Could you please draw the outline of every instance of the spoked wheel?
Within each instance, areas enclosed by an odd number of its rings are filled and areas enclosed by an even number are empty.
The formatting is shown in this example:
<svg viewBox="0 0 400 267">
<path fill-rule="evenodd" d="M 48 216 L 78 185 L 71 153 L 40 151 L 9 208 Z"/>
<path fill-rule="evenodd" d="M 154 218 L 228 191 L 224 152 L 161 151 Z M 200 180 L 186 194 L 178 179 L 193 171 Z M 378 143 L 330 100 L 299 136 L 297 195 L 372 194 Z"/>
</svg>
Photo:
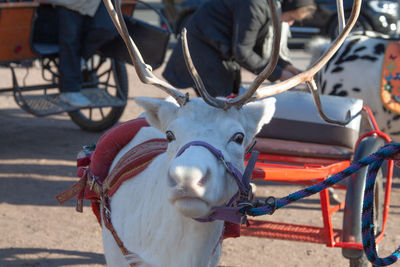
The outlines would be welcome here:
<svg viewBox="0 0 400 267">
<path fill-rule="evenodd" d="M 104 96 L 109 97 L 110 106 L 106 105 L 101 107 L 91 107 L 86 109 L 82 109 L 78 111 L 68 112 L 71 120 L 84 130 L 91 131 L 102 131 L 114 125 L 120 118 L 125 108 L 128 95 L 128 79 L 126 67 L 124 62 L 118 61 L 110 58 L 106 58 L 96 55 L 95 55 L 85 63 L 82 72 L 83 84 L 82 93 L 84 94 L 95 90 L 92 88 L 95 88 L 101 92 L 99 101 L 109 101 L 104 99 Z M 113 100 L 118 100 L 119 104 L 112 106 Z"/>
<path fill-rule="evenodd" d="M 348 183 L 346 197 L 346 203 L 343 220 L 343 241 L 351 241 L 359 243 L 362 243 L 361 229 L 363 193 L 366 181 L 367 172 L 367 168 L 363 168 L 349 178 Z M 373 197 L 374 207 L 373 213 L 374 217 L 374 226 L 375 236 L 377 236 L 381 233 L 383 226 L 384 196 L 384 190 L 382 169 L 380 169 L 377 174 L 374 187 L 374 193 Z M 385 144 L 383 139 L 375 137 L 368 137 L 361 142 L 355 153 L 353 161 L 357 161 L 377 151 L 382 146 Z M 342 251 L 343 256 L 349 259 L 350 267 L 366 267 L 371 266 L 363 250 L 350 249 L 344 248 Z"/>
</svg>

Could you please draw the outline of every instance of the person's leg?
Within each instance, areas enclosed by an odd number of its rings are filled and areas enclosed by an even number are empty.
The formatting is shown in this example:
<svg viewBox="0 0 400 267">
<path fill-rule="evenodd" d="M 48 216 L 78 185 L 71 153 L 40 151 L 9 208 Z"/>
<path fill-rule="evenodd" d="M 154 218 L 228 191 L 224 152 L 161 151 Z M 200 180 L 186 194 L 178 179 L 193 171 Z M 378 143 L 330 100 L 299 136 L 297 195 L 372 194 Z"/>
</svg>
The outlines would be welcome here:
<svg viewBox="0 0 400 267">
<path fill-rule="evenodd" d="M 59 81 L 60 97 L 61 101 L 75 107 L 85 107 L 91 104 L 90 100 L 81 93 L 82 82 L 81 71 L 81 56 L 82 30 L 83 21 L 85 20 L 85 16 L 83 16 L 77 12 L 71 10 L 63 7 L 58 7 L 59 29 L 59 44 L 60 50 L 59 54 L 60 66 L 59 68 L 60 72 L 60 83 Z"/>
<path fill-rule="evenodd" d="M 82 31 L 81 31 L 84 18 L 82 15 L 77 12 L 71 10 L 64 7 L 59 6 L 57 7 L 59 23 L 59 43 L 60 51 L 59 55 L 60 65 L 60 80 L 59 87 L 61 93 L 70 92 L 79 92 L 81 89 L 81 56 L 80 58 L 81 51 Z"/>
<path fill-rule="evenodd" d="M 105 7 L 103 2 L 101 2 L 93 18 L 89 18 L 85 21 L 84 30 L 84 43 L 82 52 L 82 56 L 86 59 L 90 58 L 102 45 L 114 39 L 118 36 L 118 32 L 115 27 Z"/>
</svg>

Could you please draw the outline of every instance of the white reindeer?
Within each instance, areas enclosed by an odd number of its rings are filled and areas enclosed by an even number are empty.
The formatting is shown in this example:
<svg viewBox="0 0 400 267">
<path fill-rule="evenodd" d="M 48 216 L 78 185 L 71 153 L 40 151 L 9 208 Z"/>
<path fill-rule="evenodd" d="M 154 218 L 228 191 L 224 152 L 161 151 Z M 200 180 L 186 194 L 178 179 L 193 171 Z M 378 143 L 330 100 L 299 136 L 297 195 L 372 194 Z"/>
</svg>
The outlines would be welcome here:
<svg viewBox="0 0 400 267">
<path fill-rule="evenodd" d="M 273 58 L 270 63 L 256 79 L 245 94 L 237 98 L 229 100 L 213 98 L 209 96 L 195 70 L 188 51 L 185 32 L 182 33 L 186 61 L 202 97 L 190 100 L 170 85 L 154 76 L 142 59 L 133 42 L 128 36 L 117 1 L 115 5 L 116 11 L 110 1 L 105 0 L 106 6 L 116 26 L 128 47 L 138 75 L 143 82 L 153 84 L 166 91 L 175 98 L 177 104 L 162 100 L 147 98 L 139 98 L 135 100 L 145 111 L 146 117 L 151 126 L 142 128 L 130 142 L 118 154 L 111 167 L 111 172 L 121 157 L 138 144 L 150 139 L 162 137 L 168 140 L 167 152 L 156 157 L 145 170 L 133 178 L 124 182 L 108 201 L 102 203 L 103 240 L 105 256 L 109 266 L 177 266 L 188 267 L 217 266 L 221 248 L 221 241 L 224 225 L 223 221 L 215 221 L 199 222 L 198 218 L 207 220 L 215 213 L 215 207 L 229 205 L 234 200 L 241 186 L 237 175 L 233 176 L 232 165 L 243 174 L 245 151 L 262 125 L 269 122 L 275 110 L 275 98 L 265 98 L 251 103 L 253 94 L 274 68 L 279 54 L 279 34 L 276 34 L 273 50 Z M 288 85 L 276 85 L 263 90 L 264 94 L 271 95 L 278 91 L 287 90 L 303 81 L 308 80 L 315 67 Z M 274 3 L 270 1 L 275 29 L 279 28 Z M 355 1 L 355 13 L 359 12 L 360 1 Z M 349 30 L 346 30 L 336 45 L 338 47 Z M 354 20 L 349 23 L 350 30 L 357 17 L 353 15 Z M 325 62 L 332 52 L 320 60 Z M 111 220 L 113 228 L 106 227 Z M 193 145 L 193 141 L 199 141 L 200 145 Z M 222 154 L 217 158 L 215 150 Z"/>
<path fill-rule="evenodd" d="M 166 153 L 159 156 L 141 173 L 133 179 L 124 182 L 112 198 L 111 207 L 113 225 L 127 248 L 140 256 L 142 262 L 152 266 L 214 266 L 217 262 L 224 221 L 216 221 L 207 223 L 199 222 L 192 219 L 206 217 L 214 206 L 224 206 L 238 190 L 237 185 L 222 163 L 204 147 L 193 146 L 189 148 L 180 156 L 176 157 L 178 150 L 191 141 L 202 141 L 211 144 L 222 152 L 225 157 L 243 173 L 244 168 L 243 157 L 246 148 L 251 142 L 253 137 L 260 129 L 262 125 L 268 123 L 274 112 L 275 99 L 271 98 L 247 104 L 240 111 L 235 108 L 224 110 L 210 106 L 199 99 L 193 99 L 182 107 L 168 101 L 145 98 L 135 100 L 146 112 L 146 117 L 152 127 L 144 127 L 116 158 L 114 163 L 127 151 L 147 139 L 160 137 L 165 139 L 165 132 L 170 141 Z M 115 243 L 113 237 L 108 230 L 104 228 L 103 235 L 104 250 L 109 266 L 124 266 L 125 260 Z"/>
<path fill-rule="evenodd" d="M 372 32 L 357 32 L 351 33 L 338 51 L 335 56 L 330 59 L 326 65 L 319 73 L 318 83 L 322 94 L 336 95 L 354 98 L 362 99 L 367 106 L 371 109 L 378 124 L 381 130 L 391 136 L 396 142 L 400 142 L 400 115 L 386 109 L 382 103 L 380 95 L 381 77 L 384 56 L 387 44 L 391 41 L 388 37 Z M 320 39 L 317 39 L 308 44 L 307 50 L 312 53 L 312 62 L 322 55 L 329 45 L 329 41 Z"/>
</svg>

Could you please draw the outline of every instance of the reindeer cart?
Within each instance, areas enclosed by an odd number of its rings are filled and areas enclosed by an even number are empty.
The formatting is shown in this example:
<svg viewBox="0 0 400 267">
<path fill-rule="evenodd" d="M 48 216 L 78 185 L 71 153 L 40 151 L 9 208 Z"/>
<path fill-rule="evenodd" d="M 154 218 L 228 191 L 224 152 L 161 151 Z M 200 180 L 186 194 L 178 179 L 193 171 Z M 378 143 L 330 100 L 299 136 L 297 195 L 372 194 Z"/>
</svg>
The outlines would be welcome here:
<svg viewBox="0 0 400 267">
<path fill-rule="evenodd" d="M 58 93 L 59 66 L 58 61 L 57 12 L 53 6 L 43 2 L 11 1 L 0 1 L 0 65 L 9 69 L 11 74 L 12 86 L 7 88 L 0 88 L 0 92 L 13 92 L 16 103 L 25 111 L 39 117 L 66 112 L 75 123 L 84 130 L 93 131 L 99 131 L 109 128 L 118 121 L 124 110 L 128 96 L 128 78 L 125 64 L 127 57 L 120 51 L 117 55 L 112 48 L 120 46 L 122 51 L 127 50 L 120 39 L 111 42 L 103 46 L 98 53 L 82 64 L 82 70 L 83 84 L 82 93 L 91 100 L 92 104 L 88 108 L 78 109 L 59 100 Z M 138 1 L 128 1 L 122 2 L 122 9 L 132 31 L 141 36 L 139 43 L 148 48 L 145 58 L 154 69 L 159 67 L 164 59 L 169 37 L 168 31 L 132 18 L 133 11 Z M 158 37 L 158 53 L 151 53 L 153 47 L 148 39 L 155 33 Z M 38 84 L 29 84 L 29 75 L 32 71 L 37 76 L 41 75 L 43 83 Z M 26 75 L 19 77 L 15 71 L 19 68 L 26 68 Z M 41 73 L 35 73 L 32 66 L 39 66 Z"/>
<path fill-rule="evenodd" d="M 380 131 L 368 107 L 363 107 L 362 100 L 328 96 L 322 97 L 322 102 L 328 114 L 344 117 L 344 111 L 349 110 L 358 117 L 344 127 L 327 123 L 317 116 L 312 101 L 307 94 L 287 92 L 277 96 L 277 110 L 270 124 L 259 133 L 254 149 L 260 153 L 254 169 L 252 177 L 253 181 L 262 180 L 273 182 L 295 184 L 305 186 L 312 186 L 324 181 L 331 176 L 349 167 L 352 162 L 356 162 L 373 153 L 383 146 L 391 141 L 390 137 Z M 274 222 L 263 220 L 249 220 L 249 225 L 241 227 L 241 235 L 325 244 L 326 246 L 342 248 L 342 255 L 350 260 L 350 266 L 368 266 L 368 261 L 364 255 L 361 232 L 362 226 L 363 191 L 367 182 L 367 170 L 365 169 L 352 175 L 341 183 L 332 186 L 337 190 L 345 190 L 346 197 L 339 203 L 331 203 L 330 192 L 326 189 L 319 192 L 320 204 L 322 215 L 322 227 L 281 222 Z M 393 163 L 389 162 L 386 171 L 379 170 L 376 178 L 373 195 L 375 235 L 377 244 L 382 240 L 388 215 L 393 169 Z M 343 213 L 343 227 L 337 229 L 333 227 L 332 217 L 338 213 Z M 371 122 L 369 131 L 361 133 L 359 126 L 362 116 Z M 301 117 L 297 116 L 301 109 Z"/>
</svg>

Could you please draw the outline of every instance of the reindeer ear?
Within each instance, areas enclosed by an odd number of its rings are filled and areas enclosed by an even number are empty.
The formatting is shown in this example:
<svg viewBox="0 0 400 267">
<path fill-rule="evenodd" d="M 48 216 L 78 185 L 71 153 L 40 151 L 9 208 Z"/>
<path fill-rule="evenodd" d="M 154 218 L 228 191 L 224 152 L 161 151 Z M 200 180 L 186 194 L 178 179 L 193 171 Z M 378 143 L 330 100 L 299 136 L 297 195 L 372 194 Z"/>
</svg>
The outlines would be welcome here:
<svg viewBox="0 0 400 267">
<path fill-rule="evenodd" d="M 250 138 L 252 138 L 261 130 L 262 126 L 269 123 L 272 118 L 275 111 L 275 105 L 276 99 L 272 97 L 268 97 L 270 98 L 265 98 L 257 101 L 251 102 L 243 106 L 244 120 L 244 124 L 248 133 Z"/>
<path fill-rule="evenodd" d="M 135 102 L 145 110 L 145 114 L 146 118 L 150 125 L 164 132 L 167 126 L 172 119 L 175 118 L 177 112 L 179 108 L 177 104 L 170 101 L 166 101 L 164 100 L 145 97 L 139 97 L 135 99 Z"/>
</svg>

